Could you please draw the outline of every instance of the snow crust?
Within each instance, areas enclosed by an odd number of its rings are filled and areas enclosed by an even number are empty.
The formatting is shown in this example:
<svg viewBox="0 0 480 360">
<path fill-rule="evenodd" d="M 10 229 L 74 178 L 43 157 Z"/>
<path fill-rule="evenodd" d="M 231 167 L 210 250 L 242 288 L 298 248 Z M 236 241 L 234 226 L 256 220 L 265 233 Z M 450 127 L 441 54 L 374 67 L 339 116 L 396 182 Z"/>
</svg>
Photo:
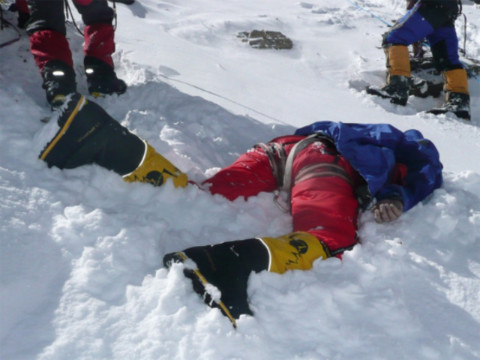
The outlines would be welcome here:
<svg viewBox="0 0 480 360">
<path fill-rule="evenodd" d="M 437 145 L 444 165 L 445 185 L 393 224 L 376 225 L 370 212 L 360 216 L 362 242 L 340 260 L 317 261 L 311 271 L 295 271 L 281 275 L 263 272 L 252 276 L 248 288 L 255 317 L 241 317 L 236 331 L 219 311 L 206 307 L 183 276 L 180 264 L 167 271 L 160 262 L 164 254 L 191 246 L 253 237 L 280 235 L 291 231 L 290 217 L 274 206 L 272 194 L 232 202 L 191 187 L 180 191 L 169 184 L 161 188 L 125 182 L 115 174 L 95 166 L 63 171 L 46 166 L 37 155 L 56 130 L 55 121 L 45 124 L 38 120 L 51 115 L 26 37 L 0 51 L 0 358 L 10 360 L 97 359 L 259 359 L 430 359 L 461 360 L 480 359 L 480 85 L 477 79 L 469 79 L 473 120 L 467 123 L 451 115 L 434 116 L 422 112 L 441 103 L 442 99 L 411 99 L 405 109 L 372 97 L 357 88 L 365 81 L 383 83 L 384 57 L 380 45 L 386 25 L 348 0 L 299 1 L 138 0 L 131 6 L 117 5 L 118 19 L 115 60 L 118 75 L 130 85 L 126 95 L 96 100 L 118 121 L 146 140 L 195 180 L 201 180 L 232 161 L 253 144 L 270 139 L 317 120 L 355 122 L 390 123 L 403 130 L 416 128 Z M 294 40 L 293 51 L 255 50 L 237 38 L 237 33 L 256 29 L 280 31 Z M 480 7 L 465 0 L 467 55 L 480 59 Z M 357 0 L 357 4 L 390 23 L 404 12 L 404 0 Z M 82 39 L 69 24 L 68 35 L 74 58 L 79 91 L 87 94 L 82 68 Z M 455 24 L 463 45 L 463 17 Z M 13 35 L 8 28 L 0 32 L 1 42 Z"/>
</svg>

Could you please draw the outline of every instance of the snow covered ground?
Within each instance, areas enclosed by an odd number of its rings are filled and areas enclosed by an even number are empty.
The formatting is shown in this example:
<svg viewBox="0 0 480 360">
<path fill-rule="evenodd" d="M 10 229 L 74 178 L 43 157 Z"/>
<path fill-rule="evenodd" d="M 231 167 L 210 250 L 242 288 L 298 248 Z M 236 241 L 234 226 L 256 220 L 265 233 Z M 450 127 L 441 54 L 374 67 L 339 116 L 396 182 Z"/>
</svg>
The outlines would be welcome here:
<svg viewBox="0 0 480 360">
<path fill-rule="evenodd" d="M 160 265 L 163 254 L 190 246 L 265 235 L 276 236 L 290 231 L 290 218 L 273 205 L 271 193 L 233 203 L 191 187 L 186 190 L 126 183 L 115 174 L 94 166 L 65 171 L 49 169 L 37 157 L 55 123 L 44 124 L 38 120 L 50 114 L 37 70 L 30 55 L 27 36 L 0 51 L 0 354 L 1 360 L 50 359 L 243 359 L 247 360 L 292 359 L 432 359 L 461 360 L 480 359 L 480 83 L 470 78 L 473 121 L 465 122 L 452 116 L 434 116 L 422 112 L 441 103 L 442 99 L 412 99 L 404 109 L 356 90 L 364 80 L 382 81 L 385 60 L 379 45 L 386 25 L 348 0 L 277 1 L 271 0 L 138 0 L 131 6 L 117 5 L 118 16 L 116 64 L 118 74 L 130 85 L 127 94 L 96 100 L 117 120 L 148 141 L 194 179 L 201 179 L 228 164 L 257 141 L 265 141 L 317 120 L 390 123 L 403 130 L 417 128 L 437 145 L 444 165 L 445 185 L 393 224 L 377 225 L 369 212 L 361 215 L 361 243 L 339 260 L 317 261 L 311 271 L 283 274 L 261 273 L 250 277 L 249 292 L 255 317 L 241 317 L 236 331 L 219 311 L 206 307 L 183 276 L 180 264 L 168 272 Z M 236 36 L 240 32 L 256 29 L 280 31 L 292 39 L 295 47 L 291 51 L 254 50 Z M 480 7 L 463 0 L 467 20 L 467 54 L 480 59 Z M 357 4 L 390 23 L 404 12 L 405 0 L 357 0 Z M 87 93 L 82 72 L 82 39 L 69 25 L 69 38 L 75 61 L 80 92 Z M 463 17 L 457 21 L 459 37 L 463 45 Z M 12 35 L 8 28 L 0 32 L 0 42 Z"/>
</svg>

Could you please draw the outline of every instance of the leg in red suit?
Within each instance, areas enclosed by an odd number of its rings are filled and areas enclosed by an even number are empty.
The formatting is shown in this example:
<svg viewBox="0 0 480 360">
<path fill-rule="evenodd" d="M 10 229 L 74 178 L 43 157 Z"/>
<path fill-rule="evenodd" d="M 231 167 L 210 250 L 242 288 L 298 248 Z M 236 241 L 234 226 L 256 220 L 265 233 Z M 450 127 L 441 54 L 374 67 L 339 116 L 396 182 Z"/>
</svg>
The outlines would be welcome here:
<svg viewBox="0 0 480 360">
<path fill-rule="evenodd" d="M 312 234 L 324 243 L 332 252 L 352 247 L 356 242 L 358 201 L 357 201 L 354 188 L 358 185 L 360 178 L 347 161 L 335 152 L 328 149 L 321 143 L 313 143 L 298 153 L 293 163 L 292 170 L 291 209 L 293 224 L 293 231 L 303 231 Z M 259 148 L 255 148 L 239 157 L 233 164 L 221 170 L 216 175 L 202 183 L 207 186 L 212 194 L 221 194 L 231 201 L 241 196 L 246 198 L 256 195 L 262 191 L 271 192 L 278 188 L 268 158 L 263 150 Z M 287 156 L 293 145 L 292 140 L 297 141 L 303 137 L 295 137 L 289 136 L 273 140 L 284 145 Z M 329 167 L 317 167 L 318 164 L 332 164 L 343 176 L 331 172 L 327 173 Z"/>
<path fill-rule="evenodd" d="M 72 54 L 66 38 L 66 33 L 64 9 L 64 2 L 60 0 L 28 0 L 30 15 L 27 31 L 30 37 L 31 51 L 37 65 L 42 73 L 43 80 L 43 86 L 46 90 L 48 102 L 53 106 L 61 104 L 67 95 L 76 91 L 75 73 L 73 69 Z M 84 31 L 85 44 L 84 48 L 85 56 L 84 62 L 89 92 L 94 95 L 110 94 L 114 93 L 121 94 L 126 90 L 126 84 L 116 77 L 111 56 L 115 49 L 112 22 L 114 14 L 112 9 L 108 5 L 106 0 L 75 0 L 74 4 L 82 16 L 82 20 L 86 24 Z"/>
</svg>

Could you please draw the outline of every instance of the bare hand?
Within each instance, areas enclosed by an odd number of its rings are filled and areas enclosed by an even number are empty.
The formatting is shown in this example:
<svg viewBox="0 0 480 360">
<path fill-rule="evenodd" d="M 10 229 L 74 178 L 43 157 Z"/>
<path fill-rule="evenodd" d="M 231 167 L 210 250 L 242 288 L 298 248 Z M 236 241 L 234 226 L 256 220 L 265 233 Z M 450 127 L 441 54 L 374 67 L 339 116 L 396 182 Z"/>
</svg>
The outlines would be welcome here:
<svg viewBox="0 0 480 360">
<path fill-rule="evenodd" d="M 399 218 L 403 211 L 403 204 L 401 200 L 397 199 L 383 199 L 374 205 L 372 209 L 373 214 L 376 222 L 379 223 L 391 222 Z"/>
</svg>

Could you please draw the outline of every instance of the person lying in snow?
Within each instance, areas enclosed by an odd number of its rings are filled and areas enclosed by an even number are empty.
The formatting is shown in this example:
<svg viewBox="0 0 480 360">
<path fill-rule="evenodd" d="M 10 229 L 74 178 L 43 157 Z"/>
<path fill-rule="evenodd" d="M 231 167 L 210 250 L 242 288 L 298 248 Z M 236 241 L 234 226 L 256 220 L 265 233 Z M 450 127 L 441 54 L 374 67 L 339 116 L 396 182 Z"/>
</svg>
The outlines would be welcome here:
<svg viewBox="0 0 480 360">
<path fill-rule="evenodd" d="M 367 209 L 370 203 L 376 221 L 380 223 L 392 221 L 424 199 L 442 184 L 442 167 L 437 148 L 417 130 L 401 131 L 388 124 L 353 124 L 321 121 L 299 129 L 292 135 L 282 136 L 256 146 L 242 155 L 231 165 L 221 170 L 200 185 L 212 194 L 220 194 L 230 200 L 242 197 L 246 199 L 259 193 L 281 190 L 286 194 L 293 222 L 291 233 L 275 237 L 261 237 L 190 248 L 164 256 L 164 266 L 190 259 L 196 264 L 195 269 L 185 268 L 184 274 L 192 280 L 195 291 L 201 294 L 208 305 L 218 307 L 233 322 L 242 314 L 252 314 L 247 300 L 247 282 L 251 272 L 269 271 L 279 273 L 296 269 L 309 270 L 315 260 L 341 256 L 343 252 L 357 244 L 357 219 L 360 209 Z M 59 130 L 39 155 L 50 166 L 66 169 L 94 163 L 118 173 L 127 181 L 138 181 L 161 185 L 170 179 L 176 187 L 188 186 L 188 177 L 178 169 L 146 142 L 130 132 L 107 114 L 100 106 L 75 93 L 61 108 L 58 118 Z M 220 298 L 213 299 L 206 291 L 207 283 L 216 286 L 221 292 Z"/>
</svg>

